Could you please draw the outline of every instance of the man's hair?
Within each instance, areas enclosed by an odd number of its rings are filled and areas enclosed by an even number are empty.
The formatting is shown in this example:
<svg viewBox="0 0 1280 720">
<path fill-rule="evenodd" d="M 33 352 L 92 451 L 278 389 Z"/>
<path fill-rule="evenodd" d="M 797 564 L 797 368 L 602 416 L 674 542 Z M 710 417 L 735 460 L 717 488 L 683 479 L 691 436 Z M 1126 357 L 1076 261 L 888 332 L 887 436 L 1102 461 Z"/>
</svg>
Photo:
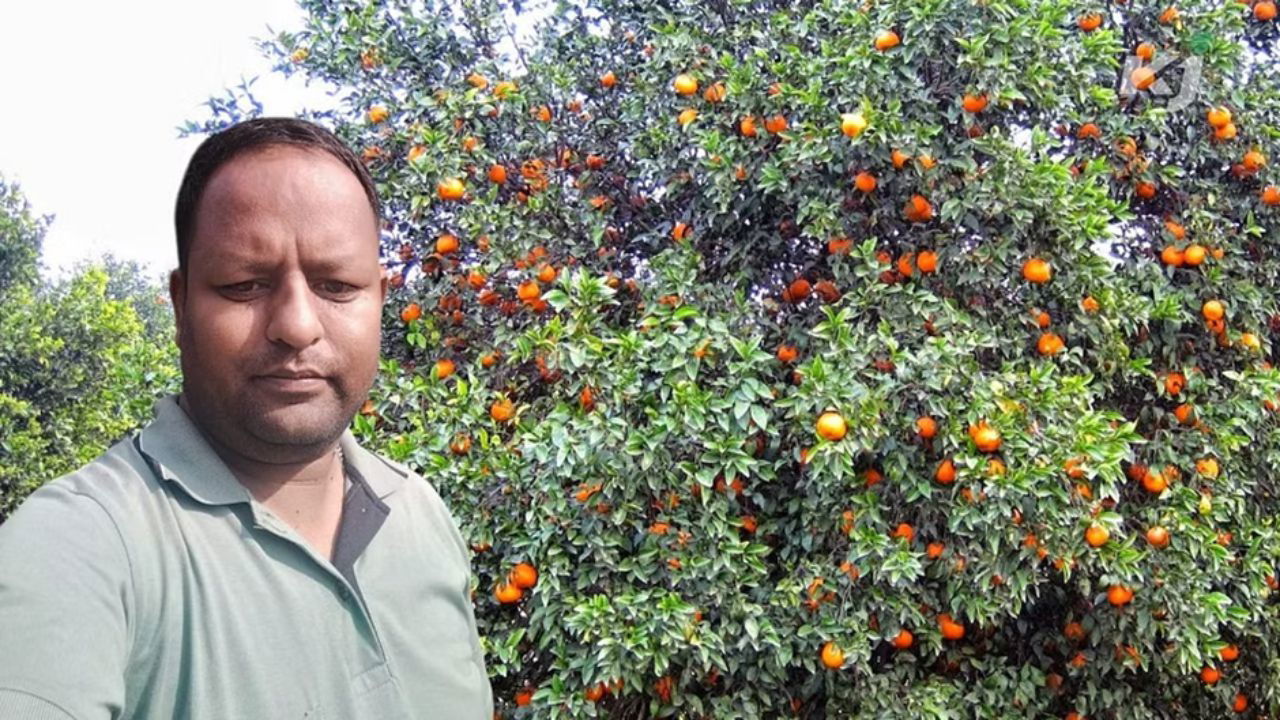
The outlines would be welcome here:
<svg viewBox="0 0 1280 720">
<path fill-rule="evenodd" d="M 185 276 L 199 202 L 208 183 L 217 170 L 242 153 L 274 146 L 290 146 L 326 152 L 340 161 L 355 175 L 364 190 L 377 222 L 381 221 L 380 204 L 373 181 L 366 167 L 348 147 L 332 132 L 314 123 L 300 119 L 283 117 L 263 117 L 238 123 L 206 138 L 196 150 L 189 162 L 178 193 L 175 210 L 175 225 L 180 272 Z"/>
</svg>

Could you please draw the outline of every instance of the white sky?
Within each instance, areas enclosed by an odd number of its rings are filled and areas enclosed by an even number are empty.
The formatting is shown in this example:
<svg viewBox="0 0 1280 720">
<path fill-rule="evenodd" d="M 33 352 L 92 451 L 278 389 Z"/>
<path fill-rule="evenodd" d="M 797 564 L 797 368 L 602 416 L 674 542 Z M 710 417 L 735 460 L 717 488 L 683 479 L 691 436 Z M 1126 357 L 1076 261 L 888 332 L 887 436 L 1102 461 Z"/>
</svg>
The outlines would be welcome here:
<svg viewBox="0 0 1280 720">
<path fill-rule="evenodd" d="M 147 263 L 158 273 L 176 266 L 172 221 L 173 203 L 185 164 L 201 138 L 177 139 L 177 128 L 187 120 L 205 120 L 204 100 L 247 77 L 260 76 L 253 90 L 270 115 L 283 115 L 327 104 L 320 86 L 305 87 L 298 76 L 286 83 L 254 46 L 253 39 L 283 30 L 301 30 L 302 14 L 293 0 L 128 0 L 119 3 L 94 0 L 0 2 L 0 68 L 4 68 L 0 106 L 0 174 L 18 183 L 37 213 L 56 215 L 44 244 L 44 265 L 55 271 L 106 252 Z"/>
</svg>

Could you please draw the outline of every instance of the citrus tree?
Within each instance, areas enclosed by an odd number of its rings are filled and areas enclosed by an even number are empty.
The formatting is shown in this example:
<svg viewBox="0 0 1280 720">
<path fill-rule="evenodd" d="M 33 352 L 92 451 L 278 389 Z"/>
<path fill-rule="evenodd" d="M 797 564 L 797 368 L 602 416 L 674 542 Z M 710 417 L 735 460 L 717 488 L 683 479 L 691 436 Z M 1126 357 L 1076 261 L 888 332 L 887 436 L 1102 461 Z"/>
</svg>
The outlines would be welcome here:
<svg viewBox="0 0 1280 720">
<path fill-rule="evenodd" d="M 178 371 L 171 312 L 163 303 L 158 282 L 145 281 L 138 265 L 109 258 L 83 264 L 65 280 L 53 281 L 39 277 L 38 264 L 41 242 L 50 220 L 34 215 L 17 185 L 0 178 L 0 523 L 39 484 L 82 466 L 150 418 L 156 395 L 177 390 Z"/>
<path fill-rule="evenodd" d="M 366 443 L 426 474 L 441 491 L 473 544 L 477 612 L 502 717 L 1225 717 L 1280 709 L 1275 596 L 1279 376 L 1270 363 L 1279 326 L 1280 94 L 1274 2 L 1032 0 L 778 0 L 303 3 L 305 22 L 262 43 L 281 71 L 334 85 L 339 104 L 317 116 L 363 153 L 387 205 L 383 255 L 394 289 L 385 317 L 384 371 L 355 428 Z M 253 107 L 233 92 L 200 129 L 212 129 Z"/>
</svg>

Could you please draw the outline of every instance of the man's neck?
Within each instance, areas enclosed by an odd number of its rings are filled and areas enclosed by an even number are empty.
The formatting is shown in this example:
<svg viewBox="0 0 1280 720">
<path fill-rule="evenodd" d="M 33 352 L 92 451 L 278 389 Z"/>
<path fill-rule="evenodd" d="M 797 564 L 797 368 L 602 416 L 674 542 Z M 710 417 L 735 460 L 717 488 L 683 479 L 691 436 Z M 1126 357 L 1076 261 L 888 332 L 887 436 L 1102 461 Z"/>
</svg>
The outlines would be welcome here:
<svg viewBox="0 0 1280 720">
<path fill-rule="evenodd" d="M 202 430 L 204 436 L 219 457 L 254 499 L 300 534 L 318 554 L 330 559 L 341 517 L 342 503 L 346 488 L 342 457 L 338 443 L 316 458 L 300 463 L 275 464 L 258 461 L 234 450 Z M 194 417 L 186 406 L 184 396 L 179 396 L 179 404 L 194 421 Z"/>
</svg>

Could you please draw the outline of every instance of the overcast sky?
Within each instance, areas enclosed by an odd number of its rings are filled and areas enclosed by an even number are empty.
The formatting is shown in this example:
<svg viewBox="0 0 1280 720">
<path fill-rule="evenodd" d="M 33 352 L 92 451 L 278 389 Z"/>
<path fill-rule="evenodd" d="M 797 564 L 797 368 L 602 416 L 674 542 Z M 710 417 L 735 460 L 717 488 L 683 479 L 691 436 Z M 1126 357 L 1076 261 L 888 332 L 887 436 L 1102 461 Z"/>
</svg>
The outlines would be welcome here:
<svg viewBox="0 0 1280 720">
<path fill-rule="evenodd" d="M 147 263 L 158 273 L 176 265 L 172 224 L 173 202 L 185 164 L 201 138 L 178 139 L 176 129 L 186 121 L 205 119 L 204 100 L 247 77 L 262 76 L 254 88 L 268 115 L 287 114 L 325 102 L 323 91 L 272 74 L 252 41 L 273 31 L 300 29 L 302 14 L 293 0 L 128 0 L 124 2 L 60 0 L 5 3 L 0 29 L 0 66 L 3 70 L 3 99 L 0 103 L 0 174 L 19 183 L 37 213 L 56 215 L 44 246 L 44 264 L 53 270 L 106 252 Z"/>
</svg>

